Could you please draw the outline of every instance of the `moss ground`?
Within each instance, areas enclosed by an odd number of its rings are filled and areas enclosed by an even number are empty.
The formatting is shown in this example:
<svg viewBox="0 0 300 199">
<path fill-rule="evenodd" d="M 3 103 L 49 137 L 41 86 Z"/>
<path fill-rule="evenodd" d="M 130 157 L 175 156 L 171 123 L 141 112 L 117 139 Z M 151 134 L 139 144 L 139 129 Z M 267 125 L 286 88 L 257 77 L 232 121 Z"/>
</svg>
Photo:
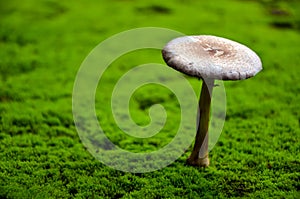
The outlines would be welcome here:
<svg viewBox="0 0 300 199">
<path fill-rule="evenodd" d="M 299 198 L 300 180 L 300 80 L 299 76 L 300 50 L 300 3 L 296 0 L 254 0 L 250 1 L 236 0 L 197 1 L 187 0 L 161 1 L 114 0 L 68 1 L 41 1 L 29 0 L 25 2 L 13 0 L 0 2 L 0 198 L 201 198 L 238 198 L 242 197 L 259 198 Z M 87 54 L 100 42 L 112 35 L 129 29 L 146 26 L 170 28 L 188 34 L 212 34 L 232 39 L 248 45 L 260 55 L 264 69 L 259 75 L 246 81 L 234 82 L 225 82 L 227 98 L 227 115 L 224 128 L 219 140 L 211 152 L 211 166 L 205 170 L 184 165 L 191 149 L 171 165 L 158 171 L 141 174 L 126 173 L 112 169 L 100 163 L 84 148 L 75 129 L 72 112 L 72 91 L 76 73 Z M 129 150 L 154 150 L 166 144 L 174 134 L 172 130 L 175 124 L 171 122 L 159 138 L 144 142 L 130 137 L 123 138 L 112 120 L 108 117 L 104 126 L 107 134 L 116 144 Z M 156 89 L 157 94 L 151 95 L 153 88 L 149 87 L 138 91 L 132 105 L 132 116 L 143 125 L 150 121 L 144 110 L 153 103 L 170 100 L 170 95 L 163 95 L 164 89 Z M 156 50 L 147 50 L 132 53 L 121 58 L 112 64 L 111 73 L 122 74 L 136 64 L 153 62 L 163 64 L 160 52 Z M 108 74 L 107 81 L 102 82 L 108 93 L 116 80 L 110 79 Z M 98 115 L 105 114 L 110 108 L 103 108 L 100 98 L 95 107 L 99 107 Z M 198 80 L 190 79 L 191 83 L 195 89 L 199 90 Z M 167 105 L 171 113 L 176 107 L 176 103 Z M 175 115 L 169 114 L 172 120 Z"/>
</svg>

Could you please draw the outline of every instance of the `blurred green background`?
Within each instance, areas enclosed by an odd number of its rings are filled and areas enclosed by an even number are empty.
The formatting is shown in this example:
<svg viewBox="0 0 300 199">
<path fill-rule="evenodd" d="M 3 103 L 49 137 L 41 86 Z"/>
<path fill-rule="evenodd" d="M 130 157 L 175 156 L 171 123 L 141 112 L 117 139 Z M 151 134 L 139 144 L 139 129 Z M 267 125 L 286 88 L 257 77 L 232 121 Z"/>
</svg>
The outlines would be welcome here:
<svg viewBox="0 0 300 199">
<path fill-rule="evenodd" d="M 109 0 L 73 1 L 36 0 L 20 1 L 0 1 L 0 198 L 201 198 L 218 198 L 239 197 L 262 198 L 299 198 L 300 180 L 300 146 L 299 142 L 300 130 L 300 71 L 299 67 L 300 59 L 300 2 L 296 0 L 228 0 L 203 1 L 181 0 L 167 1 Z M 164 169 L 150 173 L 132 174 L 114 170 L 100 163 L 84 148 L 75 129 L 72 112 L 72 91 L 75 78 L 81 63 L 91 50 L 99 43 L 112 35 L 129 29 L 146 26 L 169 28 L 188 34 L 211 34 L 235 40 L 250 47 L 261 57 L 264 70 L 255 77 L 245 81 L 235 82 L 225 82 L 227 98 L 227 114 L 224 129 L 217 144 L 211 152 L 211 166 L 206 169 L 194 168 L 184 164 L 192 148 L 175 162 Z M 172 122 L 165 130 L 158 139 L 146 140 L 131 139 L 122 135 L 112 120 L 108 118 L 105 123 L 105 130 L 110 139 L 123 148 L 130 150 L 155 150 L 169 142 L 174 134 Z M 130 53 L 115 61 L 101 84 L 110 93 L 116 80 L 108 75 L 114 73 L 120 75 L 140 63 L 164 63 L 159 50 L 147 50 Z M 170 94 L 164 94 L 164 88 L 154 90 L 150 87 L 138 91 L 133 99 L 132 110 L 137 123 L 146 124 L 149 120 L 146 109 L 154 103 L 168 102 L 175 97 Z M 97 115 L 106 114 L 109 108 L 101 109 L 101 99 L 96 99 Z M 199 81 L 190 78 L 191 83 L 197 92 L 201 89 Z M 171 118 L 176 116 L 172 111 L 177 112 L 176 104 L 168 104 Z"/>
</svg>

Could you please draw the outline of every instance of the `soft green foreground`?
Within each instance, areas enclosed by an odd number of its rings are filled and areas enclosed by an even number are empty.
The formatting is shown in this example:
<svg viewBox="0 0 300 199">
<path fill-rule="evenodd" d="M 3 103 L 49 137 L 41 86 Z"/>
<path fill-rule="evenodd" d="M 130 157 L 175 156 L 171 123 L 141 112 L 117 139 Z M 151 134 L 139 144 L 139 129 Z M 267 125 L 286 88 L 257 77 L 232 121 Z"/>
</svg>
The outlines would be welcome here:
<svg viewBox="0 0 300 199">
<path fill-rule="evenodd" d="M 189 198 L 225 198 L 229 197 L 278 198 L 299 198 L 300 180 L 300 85 L 299 81 L 300 45 L 300 4 L 297 0 L 283 1 L 194 1 L 190 0 L 162 1 L 117 0 L 111 1 L 34 1 L 25 1 L 0 1 L 0 198 Z M 99 43 L 112 35 L 128 29 L 146 26 L 155 26 L 173 29 L 188 34 L 211 34 L 229 38 L 248 45 L 259 54 L 263 62 L 264 70 L 254 78 L 238 82 L 225 82 L 227 97 L 227 115 L 224 128 L 218 143 L 211 152 L 211 166 L 206 169 L 198 169 L 185 165 L 185 161 L 190 153 L 191 148 L 174 163 L 161 170 L 143 174 L 132 174 L 114 170 L 98 162 L 85 148 L 81 142 L 74 126 L 72 111 L 72 90 L 75 77 L 81 63 L 90 51 Z M 104 126 L 107 134 L 118 146 L 134 151 L 153 151 L 167 144 L 176 131 L 176 122 L 178 109 L 171 94 L 162 93 L 166 90 L 148 87 L 137 91 L 132 103 L 132 116 L 139 124 L 147 124 L 149 120 L 147 110 L 154 103 L 161 103 L 169 108 L 169 118 L 166 128 L 155 138 L 145 141 L 124 136 L 118 129 L 111 117 L 107 115 Z M 163 63 L 160 52 L 155 49 L 132 53 L 117 60 L 104 77 L 102 84 L 107 93 L 111 92 L 116 79 L 131 68 L 139 64 L 152 62 Z M 111 109 L 103 107 L 103 97 L 96 98 L 99 119 Z M 191 79 L 192 86 L 198 91 L 200 87 L 198 80 Z M 109 74 L 117 74 L 114 79 Z"/>
</svg>

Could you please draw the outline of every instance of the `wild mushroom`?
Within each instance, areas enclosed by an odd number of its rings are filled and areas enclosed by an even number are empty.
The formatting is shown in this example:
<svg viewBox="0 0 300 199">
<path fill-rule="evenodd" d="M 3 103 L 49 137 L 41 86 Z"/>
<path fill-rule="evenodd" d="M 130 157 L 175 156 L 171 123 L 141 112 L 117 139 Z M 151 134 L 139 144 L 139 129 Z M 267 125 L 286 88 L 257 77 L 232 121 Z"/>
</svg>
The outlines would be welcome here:
<svg viewBox="0 0 300 199">
<path fill-rule="evenodd" d="M 163 57 L 167 65 L 187 75 L 197 77 L 203 80 L 199 104 L 198 125 L 193 151 L 187 161 L 191 165 L 205 167 L 209 166 L 208 147 L 208 134 L 210 111 L 211 97 L 214 84 L 214 80 L 240 80 L 249 78 L 255 76 L 262 68 L 262 64 L 260 59 L 255 52 L 243 45 L 234 41 L 219 37 L 206 35 L 202 35 L 198 36 L 186 36 L 177 38 L 166 44 L 162 51 Z"/>
</svg>

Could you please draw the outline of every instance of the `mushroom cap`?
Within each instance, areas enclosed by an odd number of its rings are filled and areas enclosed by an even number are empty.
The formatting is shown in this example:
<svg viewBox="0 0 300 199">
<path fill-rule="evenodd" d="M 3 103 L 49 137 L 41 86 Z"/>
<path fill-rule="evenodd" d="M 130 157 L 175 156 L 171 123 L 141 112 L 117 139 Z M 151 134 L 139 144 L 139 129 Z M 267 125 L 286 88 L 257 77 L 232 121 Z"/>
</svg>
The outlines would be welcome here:
<svg viewBox="0 0 300 199">
<path fill-rule="evenodd" d="M 237 80 L 246 79 L 255 76 L 262 68 L 262 64 L 260 59 L 257 54 L 247 47 L 241 44 L 231 40 L 219 37 L 207 35 L 200 35 L 198 36 L 186 36 L 177 38 L 170 41 L 162 50 L 163 57 L 166 63 L 171 67 L 190 76 L 194 76 L 203 79 L 207 78 L 223 80 Z"/>
</svg>

